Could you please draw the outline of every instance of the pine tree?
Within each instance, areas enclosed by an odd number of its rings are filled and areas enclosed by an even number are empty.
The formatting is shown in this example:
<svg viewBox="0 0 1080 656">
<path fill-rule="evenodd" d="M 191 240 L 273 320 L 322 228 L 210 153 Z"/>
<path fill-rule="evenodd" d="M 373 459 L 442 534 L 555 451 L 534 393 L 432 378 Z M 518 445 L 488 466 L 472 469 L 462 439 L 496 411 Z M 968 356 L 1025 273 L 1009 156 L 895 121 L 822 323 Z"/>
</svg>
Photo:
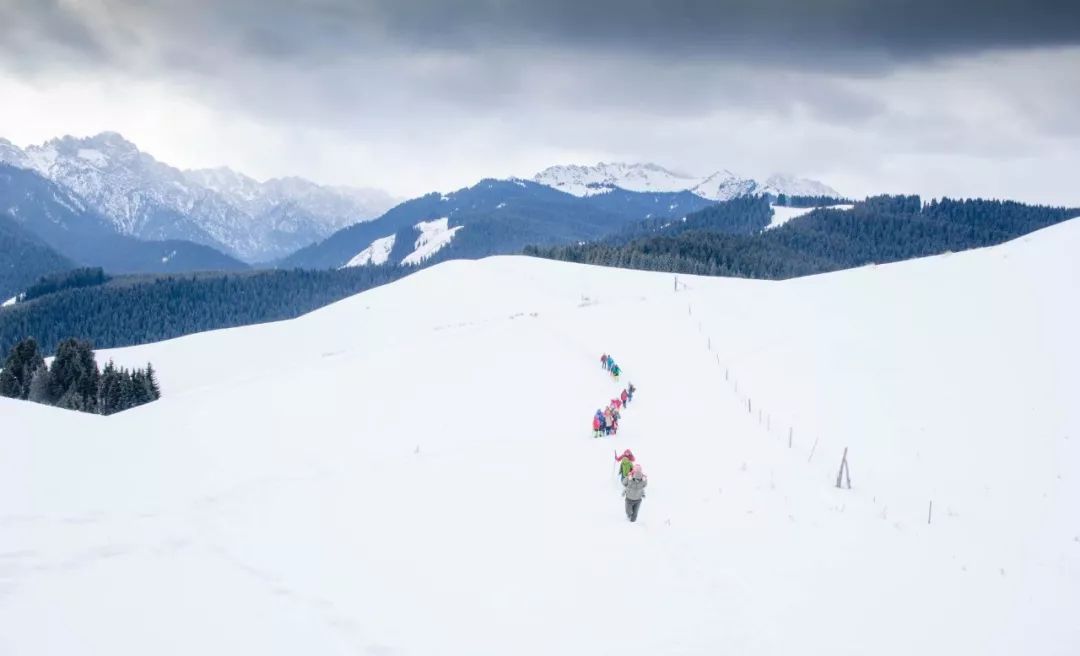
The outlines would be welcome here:
<svg viewBox="0 0 1080 656">
<path fill-rule="evenodd" d="M 157 382 L 155 372 L 151 364 L 148 361 L 146 369 L 146 377 L 151 393 L 150 401 L 159 399 L 161 395 L 159 386 Z"/>
<path fill-rule="evenodd" d="M 33 402 L 45 404 L 52 404 L 52 400 L 49 395 L 49 382 L 50 376 L 49 369 L 43 364 L 33 371 L 32 375 L 27 399 Z"/>
<path fill-rule="evenodd" d="M 52 398 L 64 400 L 70 391 L 78 397 L 78 409 L 95 412 L 100 374 L 97 367 L 92 348 L 88 342 L 69 338 L 60 344 L 50 372 L 51 376 L 49 393 Z M 64 407 L 71 407 L 71 401 L 66 401 Z"/>
<path fill-rule="evenodd" d="M 38 345 L 35 339 L 31 337 L 20 341 L 11 350 L 0 373 L 0 396 L 21 399 L 26 399 L 29 393 L 30 384 L 33 373 L 37 368 L 44 365 L 44 361 L 38 349 Z"/>
</svg>

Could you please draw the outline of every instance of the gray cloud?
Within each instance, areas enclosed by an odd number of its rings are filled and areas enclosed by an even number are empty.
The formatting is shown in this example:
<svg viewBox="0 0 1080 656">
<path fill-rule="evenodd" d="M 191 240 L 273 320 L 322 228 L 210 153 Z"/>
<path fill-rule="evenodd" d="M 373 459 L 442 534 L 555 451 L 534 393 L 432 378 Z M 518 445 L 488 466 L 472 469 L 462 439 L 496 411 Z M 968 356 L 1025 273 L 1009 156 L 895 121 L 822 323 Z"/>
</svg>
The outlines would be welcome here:
<svg viewBox="0 0 1080 656">
<path fill-rule="evenodd" d="M 786 65 L 874 70 L 901 61 L 1003 48 L 1060 46 L 1080 43 L 1080 4 L 1072 0 L 728 0 L 486 0 L 249 0 L 172 2 L 165 0 L 103 0 L 97 3 L 73 3 L 54 0 L 5 0 L 0 10 L 5 37 L 15 33 L 24 48 L 30 41 L 101 59 L 107 52 L 99 42 L 110 30 L 136 34 L 145 42 L 179 40 L 266 59 L 301 61 L 332 59 L 391 48 L 469 52 L 517 47 L 648 53 L 662 58 L 715 57 Z"/>
<path fill-rule="evenodd" d="M 557 0 L 187 0 L 0 0 L 0 94 L 6 74 L 39 90 L 73 78 L 87 90 L 72 103 L 72 113 L 97 95 L 102 127 L 130 133 L 111 97 L 142 84 L 153 88 L 131 113 L 155 116 L 179 132 L 174 105 L 191 103 L 205 109 L 186 135 L 244 125 L 252 139 L 215 152 L 210 134 L 199 165 L 226 163 L 263 175 L 299 174 L 330 181 L 384 184 L 400 194 L 468 183 L 483 175 L 525 174 L 559 161 L 620 158 L 647 160 L 702 173 L 724 166 L 752 176 L 784 169 L 850 183 L 855 194 L 905 179 L 959 186 L 957 193 L 976 193 L 978 180 L 942 172 L 943 162 L 978 160 L 987 172 L 995 162 L 1076 162 L 1080 136 L 1080 47 L 1080 2 L 1010 0 L 947 2 L 923 0 L 751 0 L 735 1 Z M 935 177 L 913 170 L 920 155 L 933 162 Z M 81 115 L 72 114 L 49 130 L 67 132 Z M 15 135 L 2 119 L 17 114 L 0 106 L 0 134 Z M 268 155 L 267 134 L 289 147 Z M 195 150 L 177 137 L 173 147 L 182 153 Z"/>
</svg>

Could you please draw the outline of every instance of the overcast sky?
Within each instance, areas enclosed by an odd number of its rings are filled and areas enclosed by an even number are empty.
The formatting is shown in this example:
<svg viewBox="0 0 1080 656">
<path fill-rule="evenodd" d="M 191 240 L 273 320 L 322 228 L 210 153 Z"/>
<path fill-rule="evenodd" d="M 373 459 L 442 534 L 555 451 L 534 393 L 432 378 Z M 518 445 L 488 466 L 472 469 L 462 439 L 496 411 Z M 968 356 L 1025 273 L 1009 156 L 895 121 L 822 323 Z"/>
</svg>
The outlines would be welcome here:
<svg viewBox="0 0 1080 656">
<path fill-rule="evenodd" d="M 1071 0 L 497 0 L 0 0 L 0 135 L 23 146 L 60 135 L 118 131 L 163 161 L 182 167 L 227 165 L 259 178 L 294 174 L 322 182 L 380 187 L 400 196 L 459 188 L 484 177 L 529 176 L 550 164 L 645 160 L 697 175 L 723 168 L 751 177 L 784 171 L 819 179 L 851 195 L 907 191 L 932 196 L 989 196 L 1080 206 L 1080 2 Z"/>
</svg>

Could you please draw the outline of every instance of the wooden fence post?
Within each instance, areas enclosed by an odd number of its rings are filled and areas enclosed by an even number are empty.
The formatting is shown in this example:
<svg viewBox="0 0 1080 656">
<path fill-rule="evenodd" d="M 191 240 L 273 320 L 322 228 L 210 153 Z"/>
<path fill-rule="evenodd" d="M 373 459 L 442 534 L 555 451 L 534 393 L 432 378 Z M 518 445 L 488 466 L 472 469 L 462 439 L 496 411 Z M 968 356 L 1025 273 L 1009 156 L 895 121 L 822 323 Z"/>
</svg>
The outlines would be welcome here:
<svg viewBox="0 0 1080 656">
<path fill-rule="evenodd" d="M 931 522 L 932 516 L 932 501 L 931 499 L 929 503 L 928 514 L 928 526 Z"/>
<path fill-rule="evenodd" d="M 811 461 L 816 449 L 816 446 L 818 442 L 818 438 L 816 436 L 813 444 L 812 449 L 808 458 L 808 463 Z"/>
<path fill-rule="evenodd" d="M 793 427 L 789 427 L 789 449 L 792 448 L 793 438 Z"/>
<path fill-rule="evenodd" d="M 848 447 L 845 447 L 837 477 L 836 484 L 837 489 L 842 487 L 842 481 L 846 480 L 847 488 L 851 489 L 849 469 L 846 456 L 847 456 Z"/>
</svg>

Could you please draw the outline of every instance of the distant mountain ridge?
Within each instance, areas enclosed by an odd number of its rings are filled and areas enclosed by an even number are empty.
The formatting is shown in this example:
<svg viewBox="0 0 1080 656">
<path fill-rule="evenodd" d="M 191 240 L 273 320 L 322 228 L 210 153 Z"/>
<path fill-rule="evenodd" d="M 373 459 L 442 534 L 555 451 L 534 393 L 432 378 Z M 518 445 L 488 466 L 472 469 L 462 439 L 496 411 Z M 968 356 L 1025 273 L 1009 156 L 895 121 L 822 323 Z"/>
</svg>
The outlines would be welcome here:
<svg viewBox="0 0 1080 656">
<path fill-rule="evenodd" d="M 529 244 L 559 244 L 599 238 L 633 222 L 655 217 L 680 217 L 712 204 L 708 200 L 688 192 L 636 192 L 617 188 L 601 194 L 577 196 L 528 180 L 512 179 L 506 180 L 486 179 L 475 185 L 446 194 L 433 193 L 407 201 L 395 207 L 378 219 L 349 226 L 320 242 L 304 248 L 278 262 L 281 267 L 325 268 L 374 265 L 382 263 L 427 264 L 451 258 L 477 258 L 498 254 L 518 253 Z"/>
<path fill-rule="evenodd" d="M 148 273 L 211 270 L 229 271 L 247 269 L 247 265 L 209 246 L 179 239 L 159 240 L 142 240 L 119 233 L 113 223 L 94 209 L 77 194 L 31 170 L 0 163 L 0 211 L 22 232 L 45 244 L 53 251 L 76 265 L 99 266 L 112 273 L 144 272 Z M 12 253 L 0 250 L 0 267 L 18 266 Z M 66 262 L 55 263 L 56 258 L 47 258 L 53 271 Z"/>
<path fill-rule="evenodd" d="M 606 193 L 614 189 L 639 192 L 677 192 L 686 191 L 711 201 L 721 201 L 756 194 L 840 197 L 836 190 L 818 181 L 787 175 L 774 175 L 762 182 L 740 176 L 726 169 L 722 169 L 703 177 L 678 173 L 652 163 L 631 164 L 601 162 L 594 166 L 568 165 L 549 167 L 534 176 L 533 181 L 581 197 Z"/>
<path fill-rule="evenodd" d="M 120 234 L 150 240 L 182 239 L 213 247 L 251 263 L 278 258 L 328 235 L 345 225 L 378 216 L 396 202 L 382 191 L 323 186 L 298 178 L 273 179 L 263 183 L 226 168 L 182 171 L 157 160 L 114 132 L 107 132 L 84 138 L 66 136 L 22 149 L 0 138 L 0 162 L 35 171 L 76 193 L 113 224 Z"/>
</svg>

